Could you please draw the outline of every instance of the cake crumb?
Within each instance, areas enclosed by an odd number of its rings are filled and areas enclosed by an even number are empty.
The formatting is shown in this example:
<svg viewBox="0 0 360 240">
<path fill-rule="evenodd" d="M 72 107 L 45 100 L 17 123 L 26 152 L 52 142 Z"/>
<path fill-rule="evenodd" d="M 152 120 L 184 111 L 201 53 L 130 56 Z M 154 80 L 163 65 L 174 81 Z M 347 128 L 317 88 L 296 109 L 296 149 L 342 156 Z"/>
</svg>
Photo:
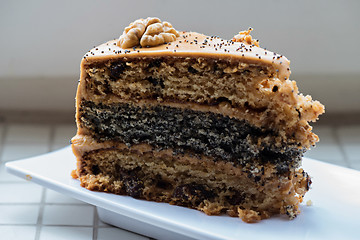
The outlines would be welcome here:
<svg viewBox="0 0 360 240">
<path fill-rule="evenodd" d="M 313 204 L 314 203 L 310 200 L 309 199 L 306 203 L 307 206 L 312 206 Z"/>
<path fill-rule="evenodd" d="M 71 177 L 75 179 L 78 179 L 78 175 L 76 171 L 77 170 L 72 170 L 71 173 Z"/>
<path fill-rule="evenodd" d="M 253 210 L 246 209 L 244 210 L 240 208 L 238 208 L 238 214 L 239 218 L 241 218 L 244 222 L 249 223 L 253 223 L 257 222 L 261 220 L 261 217 L 258 212 L 257 212 Z"/>
</svg>

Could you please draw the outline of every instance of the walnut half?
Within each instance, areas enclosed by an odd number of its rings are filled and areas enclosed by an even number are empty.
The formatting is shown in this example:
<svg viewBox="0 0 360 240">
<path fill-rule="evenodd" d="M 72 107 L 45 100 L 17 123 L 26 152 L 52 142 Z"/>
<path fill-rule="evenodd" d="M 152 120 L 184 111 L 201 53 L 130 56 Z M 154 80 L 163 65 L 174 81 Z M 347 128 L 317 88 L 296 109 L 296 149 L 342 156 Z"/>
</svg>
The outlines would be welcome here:
<svg viewBox="0 0 360 240">
<path fill-rule="evenodd" d="M 125 29 L 123 33 L 116 44 L 122 48 L 129 48 L 140 45 L 143 47 L 150 47 L 160 45 L 169 42 L 175 41 L 178 36 L 179 38 L 179 33 L 173 28 L 171 24 L 167 22 L 163 22 L 158 18 L 149 17 L 145 19 L 139 19 L 133 22 L 127 27 Z"/>
</svg>

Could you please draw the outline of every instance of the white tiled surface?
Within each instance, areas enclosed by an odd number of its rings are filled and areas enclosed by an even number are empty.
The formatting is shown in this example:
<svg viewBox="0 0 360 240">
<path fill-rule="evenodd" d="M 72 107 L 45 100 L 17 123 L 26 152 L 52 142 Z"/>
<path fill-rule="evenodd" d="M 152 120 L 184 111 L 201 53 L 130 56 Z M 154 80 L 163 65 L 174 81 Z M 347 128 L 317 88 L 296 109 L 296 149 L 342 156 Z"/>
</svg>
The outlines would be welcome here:
<svg viewBox="0 0 360 240">
<path fill-rule="evenodd" d="M 69 226 L 67 225 L 76 226 L 93 226 L 94 207 L 87 205 L 46 205 L 44 208 L 42 223 L 46 225 L 60 225 Z"/>
<path fill-rule="evenodd" d="M 41 229 L 41 233 L 39 235 L 39 239 L 42 240 L 66 240 L 70 239 L 83 240 L 87 240 L 92 239 L 93 235 L 93 231 L 92 227 L 76 227 L 70 226 L 72 227 L 54 226 L 45 226 Z"/>
<path fill-rule="evenodd" d="M 33 240 L 35 237 L 36 230 L 36 226 L 25 226 L 5 225 L 0 225 L 0 235 L 2 238 L 3 239 L 14 239 L 29 240 Z"/>
<path fill-rule="evenodd" d="M 5 225 L 34 225 L 38 222 L 37 221 L 39 214 L 40 207 L 39 205 L 29 204 L 14 204 L 10 203 L 8 204 L 0 204 L 0 226 Z"/>
<path fill-rule="evenodd" d="M 75 132 L 75 124 L 9 124 L 0 122 L 0 239 L 9 240 L 17 239 L 32 240 L 84 239 L 103 240 L 140 240 L 148 238 L 120 229 L 113 227 L 101 222 L 98 218 L 95 207 L 23 180 L 6 173 L 4 167 L 4 162 L 41 154 L 66 146 Z M 317 147 L 307 152 L 305 156 L 327 162 L 360 170 L 360 124 L 356 126 L 342 126 L 338 127 L 324 126 L 318 126 L 313 129 L 319 136 L 321 140 Z"/>
<path fill-rule="evenodd" d="M 9 124 L 0 122 L 0 240 L 65 240 L 69 239 L 84 240 L 96 240 L 100 239 L 113 240 L 137 240 L 150 239 L 103 223 L 98 218 L 95 207 L 80 201 L 18 178 L 5 172 L 4 166 L 5 162 L 37 155 L 58 149 L 67 146 L 71 138 L 76 132 L 75 124 Z"/>
</svg>

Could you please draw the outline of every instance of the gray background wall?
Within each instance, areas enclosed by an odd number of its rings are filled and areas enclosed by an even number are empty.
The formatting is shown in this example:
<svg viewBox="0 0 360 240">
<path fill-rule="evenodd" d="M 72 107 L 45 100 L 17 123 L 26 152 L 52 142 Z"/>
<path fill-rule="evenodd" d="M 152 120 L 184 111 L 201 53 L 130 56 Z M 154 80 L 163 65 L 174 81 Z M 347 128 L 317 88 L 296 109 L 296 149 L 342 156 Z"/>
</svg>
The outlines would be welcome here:
<svg viewBox="0 0 360 240">
<path fill-rule="evenodd" d="M 360 1 L 352 0 L 337 1 L 333 0 L 305 1 L 285 0 L 223 1 L 191 1 L 187 0 L 177 1 L 109 1 L 82 0 L 74 1 L 11 1 L 6 0 L 0 2 L 0 110 L 51 110 L 72 111 L 81 58 L 85 52 L 94 46 L 110 39 L 117 38 L 131 21 L 141 17 L 154 16 L 172 23 L 177 30 L 190 30 L 212 35 L 218 35 L 227 39 L 250 26 L 254 28 L 252 36 L 260 40 L 260 45 L 288 57 L 291 61 L 292 79 L 296 80 L 302 92 L 309 94 L 323 102 L 330 113 L 353 111 L 360 111 L 360 47 Z"/>
</svg>

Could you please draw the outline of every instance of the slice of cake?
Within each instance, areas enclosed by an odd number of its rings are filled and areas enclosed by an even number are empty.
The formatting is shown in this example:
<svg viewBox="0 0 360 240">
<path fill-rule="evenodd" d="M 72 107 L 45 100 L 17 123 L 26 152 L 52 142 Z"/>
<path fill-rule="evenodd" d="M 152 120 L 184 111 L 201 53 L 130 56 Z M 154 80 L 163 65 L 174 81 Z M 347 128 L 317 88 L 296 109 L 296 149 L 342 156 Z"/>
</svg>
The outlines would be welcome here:
<svg viewBox="0 0 360 240">
<path fill-rule="evenodd" d="M 324 111 L 323 105 L 299 93 L 295 82 L 290 80 L 289 61 L 283 56 L 259 47 L 258 41 L 251 38 L 250 30 L 238 33 L 232 40 L 226 40 L 193 32 L 178 32 L 168 23 L 155 18 L 138 19 L 129 25 L 119 39 L 102 44 L 86 53 L 81 63 L 81 75 L 76 98 L 76 108 L 77 134 L 72 140 L 73 151 L 77 158 L 77 168 L 72 175 L 80 180 L 82 186 L 90 190 L 106 192 L 183 206 L 200 210 L 210 215 L 225 213 L 242 218 L 245 222 L 253 222 L 279 213 L 294 218 L 299 212 L 299 204 L 311 183 L 310 177 L 300 166 L 303 153 L 319 140 L 308 123 L 316 120 Z"/>
</svg>

